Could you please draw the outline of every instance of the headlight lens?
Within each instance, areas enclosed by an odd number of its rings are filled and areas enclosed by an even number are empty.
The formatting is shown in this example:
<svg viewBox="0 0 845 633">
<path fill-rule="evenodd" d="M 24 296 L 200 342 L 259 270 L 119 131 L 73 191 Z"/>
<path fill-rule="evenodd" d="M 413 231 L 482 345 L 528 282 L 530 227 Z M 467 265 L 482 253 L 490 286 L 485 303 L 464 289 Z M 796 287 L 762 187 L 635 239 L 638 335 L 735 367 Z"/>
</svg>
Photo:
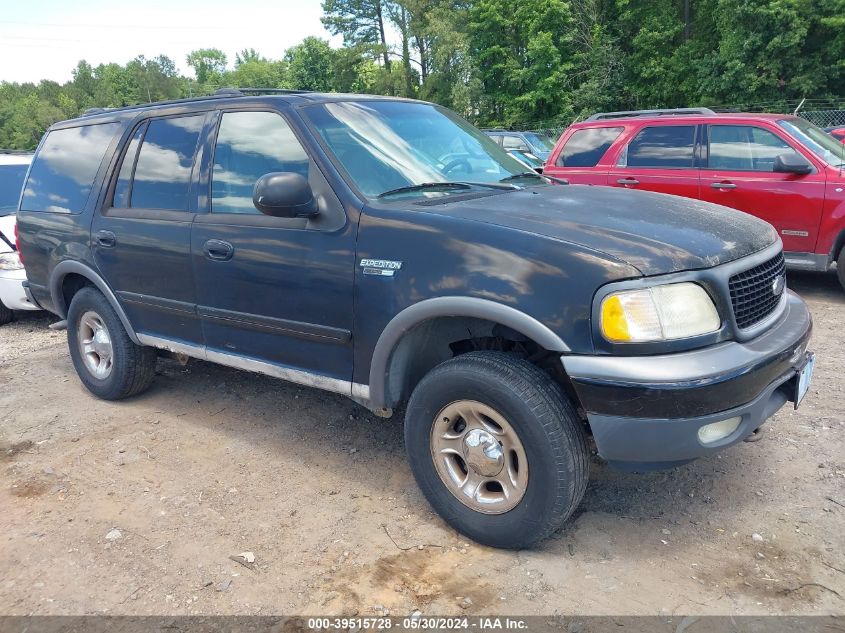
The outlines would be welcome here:
<svg viewBox="0 0 845 633">
<path fill-rule="evenodd" d="M 603 299 L 600 312 L 601 330 L 603 337 L 612 342 L 632 343 L 681 339 L 717 331 L 720 327 L 721 321 L 713 302 L 702 286 L 686 282 L 657 286 L 650 288 L 612 293 Z"/>
<path fill-rule="evenodd" d="M 10 271 L 15 270 L 20 270 L 24 268 L 19 255 L 17 252 L 9 252 L 5 253 L 0 253 L 0 270 L 6 270 Z"/>
</svg>

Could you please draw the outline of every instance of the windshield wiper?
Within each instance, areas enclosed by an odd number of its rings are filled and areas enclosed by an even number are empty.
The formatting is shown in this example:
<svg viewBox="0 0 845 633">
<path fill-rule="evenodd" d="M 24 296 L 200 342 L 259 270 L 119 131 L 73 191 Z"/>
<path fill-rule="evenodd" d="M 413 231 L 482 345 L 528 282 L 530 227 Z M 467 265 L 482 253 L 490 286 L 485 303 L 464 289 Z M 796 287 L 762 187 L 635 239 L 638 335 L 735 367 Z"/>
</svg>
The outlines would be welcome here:
<svg viewBox="0 0 845 633">
<path fill-rule="evenodd" d="M 500 183 L 506 183 L 509 181 L 524 178 L 531 177 L 559 184 L 569 184 L 569 181 L 551 176 L 532 171 L 528 172 L 523 172 L 511 175 L 499 180 Z"/>
<path fill-rule="evenodd" d="M 517 186 L 504 183 L 470 182 L 463 182 L 459 181 L 451 182 L 429 182 L 401 187 L 380 193 L 376 198 L 382 198 L 397 194 L 421 191 L 452 190 L 468 190 L 477 187 L 481 187 L 500 190 L 519 190 Z"/>
</svg>

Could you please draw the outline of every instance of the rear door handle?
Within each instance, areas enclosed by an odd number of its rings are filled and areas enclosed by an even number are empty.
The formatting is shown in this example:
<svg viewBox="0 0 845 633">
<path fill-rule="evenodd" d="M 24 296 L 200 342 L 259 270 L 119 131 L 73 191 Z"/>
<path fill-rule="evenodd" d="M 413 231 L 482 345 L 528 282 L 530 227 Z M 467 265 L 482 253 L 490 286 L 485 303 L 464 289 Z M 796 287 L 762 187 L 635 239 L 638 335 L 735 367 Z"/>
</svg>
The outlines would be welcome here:
<svg viewBox="0 0 845 633">
<path fill-rule="evenodd" d="M 628 186 L 638 185 L 639 181 L 633 178 L 621 178 L 617 180 L 617 183 L 621 185 Z"/>
<path fill-rule="evenodd" d="M 235 250 L 232 244 L 221 240 L 212 239 L 205 242 L 204 247 L 204 254 L 210 259 L 218 261 L 227 261 L 232 259 Z"/>
<path fill-rule="evenodd" d="M 105 248 L 113 248 L 116 244 L 116 236 L 112 231 L 100 230 L 95 235 L 95 240 L 98 245 Z"/>
<path fill-rule="evenodd" d="M 715 189 L 733 189 L 737 188 L 737 185 L 733 183 L 719 182 L 713 182 L 710 186 Z"/>
</svg>

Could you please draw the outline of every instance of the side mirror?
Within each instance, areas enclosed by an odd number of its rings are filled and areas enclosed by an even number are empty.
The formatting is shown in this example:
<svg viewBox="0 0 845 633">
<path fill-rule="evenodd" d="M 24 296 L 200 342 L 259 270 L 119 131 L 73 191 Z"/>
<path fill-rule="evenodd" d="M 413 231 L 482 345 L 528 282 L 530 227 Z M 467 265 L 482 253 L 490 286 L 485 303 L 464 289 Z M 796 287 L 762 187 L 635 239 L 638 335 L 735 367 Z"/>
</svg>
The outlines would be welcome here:
<svg viewBox="0 0 845 633">
<path fill-rule="evenodd" d="M 775 159 L 773 171 L 780 173 L 789 173 L 799 175 L 805 175 L 813 172 L 813 166 L 796 152 L 792 151 L 778 155 Z"/>
<path fill-rule="evenodd" d="M 301 174 L 290 172 L 275 172 L 263 175 L 256 183 L 253 192 L 253 204 L 263 214 L 276 217 L 289 218 L 313 217 L 319 213 L 318 205 L 308 181 Z"/>
</svg>

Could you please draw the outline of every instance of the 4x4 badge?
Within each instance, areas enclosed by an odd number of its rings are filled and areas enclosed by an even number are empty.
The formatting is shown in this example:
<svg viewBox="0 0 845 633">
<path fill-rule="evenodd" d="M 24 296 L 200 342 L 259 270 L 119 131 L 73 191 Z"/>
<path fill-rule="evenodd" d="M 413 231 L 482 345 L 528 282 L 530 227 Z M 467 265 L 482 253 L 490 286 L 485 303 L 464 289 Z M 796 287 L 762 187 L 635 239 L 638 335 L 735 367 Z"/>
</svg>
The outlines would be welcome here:
<svg viewBox="0 0 845 633">
<path fill-rule="evenodd" d="M 402 265 L 402 261 L 372 259 L 361 259 L 360 265 L 363 269 L 363 275 L 386 276 L 394 276 L 395 272 L 401 269 Z"/>
</svg>

